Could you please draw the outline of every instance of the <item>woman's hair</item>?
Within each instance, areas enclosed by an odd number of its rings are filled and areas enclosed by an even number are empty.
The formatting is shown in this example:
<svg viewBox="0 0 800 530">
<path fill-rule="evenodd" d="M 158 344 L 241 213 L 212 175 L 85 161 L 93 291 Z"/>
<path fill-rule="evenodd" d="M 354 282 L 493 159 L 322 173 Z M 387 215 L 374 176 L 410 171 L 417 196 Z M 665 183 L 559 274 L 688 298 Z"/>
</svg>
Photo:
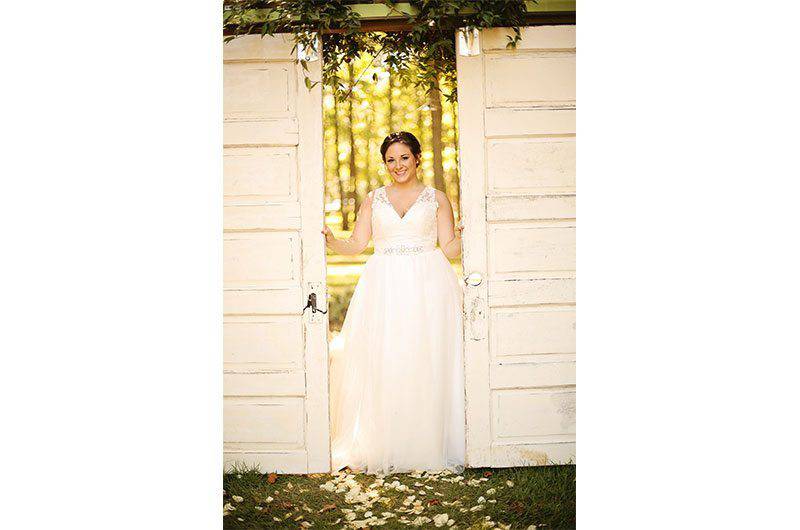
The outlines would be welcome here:
<svg viewBox="0 0 800 530">
<path fill-rule="evenodd" d="M 384 163 L 387 149 L 388 150 L 389 146 L 395 143 L 401 143 L 408 146 L 414 156 L 418 158 L 421 154 L 421 146 L 419 141 L 412 133 L 404 131 L 397 132 L 394 132 L 388 135 L 384 140 L 381 146 L 380 150 Z"/>
</svg>

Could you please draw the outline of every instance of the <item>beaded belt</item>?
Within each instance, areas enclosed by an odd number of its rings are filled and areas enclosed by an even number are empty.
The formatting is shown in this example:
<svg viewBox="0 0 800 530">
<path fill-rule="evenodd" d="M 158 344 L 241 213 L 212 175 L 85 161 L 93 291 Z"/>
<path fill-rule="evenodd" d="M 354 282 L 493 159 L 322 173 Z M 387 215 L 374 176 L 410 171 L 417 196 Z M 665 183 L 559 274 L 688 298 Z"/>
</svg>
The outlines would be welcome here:
<svg viewBox="0 0 800 530">
<path fill-rule="evenodd" d="M 435 249 L 435 246 L 427 245 L 411 245 L 401 244 L 399 245 L 394 245 L 375 249 L 374 253 L 381 255 L 401 255 L 418 254 L 424 252 L 430 251 Z"/>
</svg>

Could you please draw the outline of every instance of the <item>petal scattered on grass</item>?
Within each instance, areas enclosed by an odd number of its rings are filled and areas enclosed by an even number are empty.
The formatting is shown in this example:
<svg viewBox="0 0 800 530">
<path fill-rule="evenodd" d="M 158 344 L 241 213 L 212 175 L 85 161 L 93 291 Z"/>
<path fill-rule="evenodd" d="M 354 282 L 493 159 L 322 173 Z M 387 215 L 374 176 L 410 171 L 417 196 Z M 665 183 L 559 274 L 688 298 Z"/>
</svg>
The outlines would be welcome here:
<svg viewBox="0 0 800 530">
<path fill-rule="evenodd" d="M 449 519 L 449 517 L 447 513 L 444 513 L 433 516 L 433 521 L 436 527 L 440 527 L 446 525 Z"/>
</svg>

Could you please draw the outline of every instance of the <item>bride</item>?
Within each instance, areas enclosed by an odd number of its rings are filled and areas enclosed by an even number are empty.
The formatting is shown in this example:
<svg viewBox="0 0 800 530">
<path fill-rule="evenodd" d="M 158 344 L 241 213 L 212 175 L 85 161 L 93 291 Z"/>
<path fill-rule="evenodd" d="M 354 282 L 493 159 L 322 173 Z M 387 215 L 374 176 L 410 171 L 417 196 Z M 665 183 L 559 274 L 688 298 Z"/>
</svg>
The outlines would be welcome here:
<svg viewBox="0 0 800 530">
<path fill-rule="evenodd" d="M 461 228 L 454 226 L 452 206 L 444 193 L 421 183 L 417 174 L 421 156 L 420 142 L 409 132 L 397 132 L 385 137 L 380 152 L 393 183 L 371 191 L 360 206 L 351 238 L 337 240 L 327 225 L 322 229 L 328 247 L 338 254 L 360 254 L 372 237 L 375 248 L 355 288 L 341 330 L 343 340 L 342 359 L 331 371 L 332 462 L 334 471 L 345 467 L 374 475 L 415 471 L 463 470 L 465 457 L 462 286 L 448 260 L 461 254 Z"/>
</svg>

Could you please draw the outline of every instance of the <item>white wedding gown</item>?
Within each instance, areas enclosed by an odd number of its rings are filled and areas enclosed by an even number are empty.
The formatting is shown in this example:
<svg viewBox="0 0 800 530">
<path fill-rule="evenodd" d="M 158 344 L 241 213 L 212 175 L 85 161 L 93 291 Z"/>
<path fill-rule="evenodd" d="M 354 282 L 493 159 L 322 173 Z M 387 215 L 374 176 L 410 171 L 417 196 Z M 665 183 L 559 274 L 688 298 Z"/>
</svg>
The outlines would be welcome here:
<svg viewBox="0 0 800 530">
<path fill-rule="evenodd" d="M 331 369 L 332 464 L 334 471 L 348 465 L 352 470 L 372 474 L 448 469 L 460 473 L 464 467 L 465 439 L 462 303 L 463 295 L 461 284 L 448 260 L 437 246 L 437 203 L 434 189 L 426 186 L 402 219 L 387 199 L 384 186 L 373 191 L 371 223 L 375 252 L 368 260 L 352 296 L 342 328 L 343 347 L 340 361 Z"/>
</svg>

